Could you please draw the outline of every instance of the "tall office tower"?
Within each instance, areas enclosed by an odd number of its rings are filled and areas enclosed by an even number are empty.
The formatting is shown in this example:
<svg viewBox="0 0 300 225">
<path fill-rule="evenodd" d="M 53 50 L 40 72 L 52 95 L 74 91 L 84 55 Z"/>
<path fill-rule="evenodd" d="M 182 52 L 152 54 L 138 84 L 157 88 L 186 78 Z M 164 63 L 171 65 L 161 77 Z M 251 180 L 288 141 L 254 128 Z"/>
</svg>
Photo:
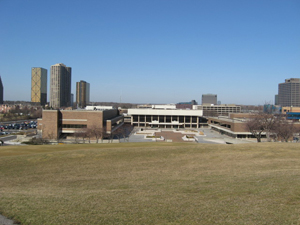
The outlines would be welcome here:
<svg viewBox="0 0 300 225">
<path fill-rule="evenodd" d="M 81 80 L 80 82 L 76 82 L 76 103 L 78 107 L 82 108 L 87 107 L 85 106 L 89 103 L 90 97 L 90 84 L 85 81 Z"/>
<path fill-rule="evenodd" d="M 217 95 L 215 94 L 206 94 L 202 95 L 202 105 L 207 104 L 212 104 L 217 105 Z"/>
<path fill-rule="evenodd" d="M 0 104 L 3 104 L 3 94 L 4 90 L 1 77 L 0 78 Z"/>
<path fill-rule="evenodd" d="M 285 83 L 280 83 L 278 86 L 278 105 L 285 107 L 284 106 L 292 107 L 290 106 L 296 107 L 300 107 L 300 78 L 292 78 L 288 79 L 285 79 Z"/>
<path fill-rule="evenodd" d="M 66 65 L 65 65 L 61 63 L 51 66 L 50 73 L 50 106 L 54 108 L 66 107 L 71 106 L 71 67 L 66 67 Z"/>
<path fill-rule="evenodd" d="M 43 68 L 35 67 L 34 66 L 31 70 L 31 102 L 40 103 L 38 104 L 45 105 L 47 102 L 47 70 Z"/>
</svg>

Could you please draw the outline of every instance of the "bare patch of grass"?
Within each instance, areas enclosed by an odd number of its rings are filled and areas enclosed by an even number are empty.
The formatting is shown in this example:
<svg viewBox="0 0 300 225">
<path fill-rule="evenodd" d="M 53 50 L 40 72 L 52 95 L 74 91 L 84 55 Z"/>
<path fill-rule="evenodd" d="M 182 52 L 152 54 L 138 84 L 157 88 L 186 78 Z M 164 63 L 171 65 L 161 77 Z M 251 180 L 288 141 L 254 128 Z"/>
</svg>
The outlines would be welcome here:
<svg viewBox="0 0 300 225">
<path fill-rule="evenodd" d="M 41 146 L 0 147 L 0 212 L 18 220 L 23 224 L 298 224 L 300 220 L 300 154 L 299 145 L 295 143 L 267 143 L 240 145 L 221 145 L 174 143 L 124 143 L 120 144 Z"/>
</svg>

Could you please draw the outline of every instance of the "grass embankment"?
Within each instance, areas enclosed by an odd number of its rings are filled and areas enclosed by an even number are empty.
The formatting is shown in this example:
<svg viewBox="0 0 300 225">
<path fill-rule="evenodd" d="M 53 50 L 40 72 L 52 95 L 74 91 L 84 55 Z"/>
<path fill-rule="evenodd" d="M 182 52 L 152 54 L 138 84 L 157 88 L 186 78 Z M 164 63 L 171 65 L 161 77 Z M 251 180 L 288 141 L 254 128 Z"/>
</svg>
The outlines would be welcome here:
<svg viewBox="0 0 300 225">
<path fill-rule="evenodd" d="M 256 224 L 300 224 L 300 153 L 299 144 L 267 143 L 240 145 L 220 145 L 177 143 L 126 143 L 120 144 L 42 146 L 0 147 L 0 213 L 18 220 L 23 224 Z"/>
</svg>

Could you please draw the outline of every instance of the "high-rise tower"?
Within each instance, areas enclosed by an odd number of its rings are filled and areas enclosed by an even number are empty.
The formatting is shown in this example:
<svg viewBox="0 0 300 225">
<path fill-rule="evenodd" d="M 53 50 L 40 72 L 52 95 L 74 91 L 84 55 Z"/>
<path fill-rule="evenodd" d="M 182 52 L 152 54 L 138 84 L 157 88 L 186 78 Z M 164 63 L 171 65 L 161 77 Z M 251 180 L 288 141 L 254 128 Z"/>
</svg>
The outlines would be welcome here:
<svg viewBox="0 0 300 225">
<path fill-rule="evenodd" d="M 87 107 L 85 106 L 89 103 L 90 97 L 90 84 L 85 81 L 81 80 L 80 82 L 76 82 L 76 103 L 78 107 L 82 108 Z"/>
<path fill-rule="evenodd" d="M 31 102 L 40 103 L 38 104 L 45 105 L 47 101 L 47 70 L 43 68 L 35 67 L 34 66 L 31 70 Z"/>
<path fill-rule="evenodd" d="M 285 79 L 285 83 L 280 83 L 278 86 L 278 105 L 285 107 L 286 106 L 300 107 L 300 78 L 292 78 L 288 79 Z"/>
<path fill-rule="evenodd" d="M 217 105 L 217 95 L 215 94 L 203 94 L 202 97 L 202 105 L 206 104 L 210 104 Z"/>
<path fill-rule="evenodd" d="M 71 67 L 66 67 L 66 65 L 65 65 L 61 63 L 51 66 L 50 73 L 50 106 L 54 108 L 66 107 L 71 106 Z"/>
</svg>

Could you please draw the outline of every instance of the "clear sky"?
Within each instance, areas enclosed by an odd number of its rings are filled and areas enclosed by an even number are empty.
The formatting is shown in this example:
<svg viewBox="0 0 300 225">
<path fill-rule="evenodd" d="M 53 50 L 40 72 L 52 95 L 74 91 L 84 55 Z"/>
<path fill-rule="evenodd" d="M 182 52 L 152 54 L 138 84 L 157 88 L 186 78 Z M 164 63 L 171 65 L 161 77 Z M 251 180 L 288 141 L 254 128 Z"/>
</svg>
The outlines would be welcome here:
<svg viewBox="0 0 300 225">
<path fill-rule="evenodd" d="M 31 81 L 31 67 L 42 67 L 48 69 L 48 100 L 49 94 L 50 66 L 61 62 L 72 68 L 72 93 L 76 94 L 75 86 L 77 81 L 84 80 L 91 84 L 91 101 L 107 101 L 120 102 L 120 95 L 122 102 L 141 103 L 174 103 L 195 100 L 201 103 L 201 96 L 208 93 L 217 94 L 220 101 L 225 104 L 254 104 L 274 103 L 274 96 L 278 91 L 278 83 L 284 82 L 285 78 L 300 77 L 300 0 L 294 0 L 104 0 L 0 0 L 0 73 L 4 87 L 4 100 L 23 100 L 30 101 Z"/>
</svg>

